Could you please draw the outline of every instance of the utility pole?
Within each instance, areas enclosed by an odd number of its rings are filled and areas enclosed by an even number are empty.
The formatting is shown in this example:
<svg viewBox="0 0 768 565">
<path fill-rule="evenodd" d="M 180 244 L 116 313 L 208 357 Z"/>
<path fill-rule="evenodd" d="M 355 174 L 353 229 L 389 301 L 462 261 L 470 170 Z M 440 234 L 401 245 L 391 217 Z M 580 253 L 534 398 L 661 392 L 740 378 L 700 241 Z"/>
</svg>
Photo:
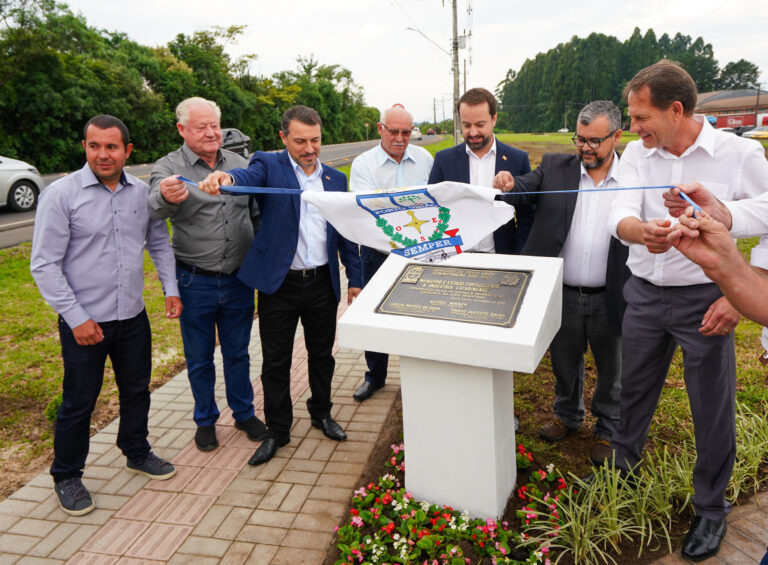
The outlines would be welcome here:
<svg viewBox="0 0 768 565">
<path fill-rule="evenodd" d="M 569 102 L 567 101 L 565 102 L 564 119 L 564 124 L 563 128 L 566 129 L 567 129 L 567 118 L 568 106 Z"/>
<path fill-rule="evenodd" d="M 466 69 L 467 62 L 466 57 L 463 61 L 463 91 L 466 92 L 467 90 L 467 82 L 466 84 L 467 76 L 467 67 Z"/>
<path fill-rule="evenodd" d="M 436 119 L 436 100 L 437 99 L 433 98 L 433 125 L 434 123 L 435 134 L 439 134 L 439 130 Z"/>
<path fill-rule="evenodd" d="M 459 144 L 459 117 L 457 105 L 459 97 L 459 67 L 458 56 L 459 44 L 457 28 L 457 0 L 452 0 L 452 49 L 453 75 L 453 130 L 454 146 Z"/>
<path fill-rule="evenodd" d="M 760 92 L 761 83 L 757 83 L 757 93 L 756 97 L 755 116 L 755 128 L 760 127 L 761 124 L 758 123 L 759 108 Z"/>
</svg>

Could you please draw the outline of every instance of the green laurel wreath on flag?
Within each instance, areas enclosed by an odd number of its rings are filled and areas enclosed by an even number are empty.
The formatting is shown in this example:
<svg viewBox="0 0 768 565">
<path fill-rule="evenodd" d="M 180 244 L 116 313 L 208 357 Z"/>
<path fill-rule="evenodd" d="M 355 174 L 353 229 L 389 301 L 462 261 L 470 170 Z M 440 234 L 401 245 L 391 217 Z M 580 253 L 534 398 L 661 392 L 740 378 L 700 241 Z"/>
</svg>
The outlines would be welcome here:
<svg viewBox="0 0 768 565">
<path fill-rule="evenodd" d="M 415 239 L 404 237 L 400 232 L 396 232 L 393 226 L 390 225 L 383 217 L 379 216 L 376 221 L 377 227 L 381 228 L 384 234 L 391 238 L 392 242 L 400 243 L 404 247 L 409 247 L 419 243 Z M 440 207 L 438 215 L 439 220 L 432 235 L 429 237 L 429 241 L 434 241 L 442 239 L 445 231 L 448 227 L 448 223 L 450 219 L 450 209 L 445 207 Z"/>
</svg>

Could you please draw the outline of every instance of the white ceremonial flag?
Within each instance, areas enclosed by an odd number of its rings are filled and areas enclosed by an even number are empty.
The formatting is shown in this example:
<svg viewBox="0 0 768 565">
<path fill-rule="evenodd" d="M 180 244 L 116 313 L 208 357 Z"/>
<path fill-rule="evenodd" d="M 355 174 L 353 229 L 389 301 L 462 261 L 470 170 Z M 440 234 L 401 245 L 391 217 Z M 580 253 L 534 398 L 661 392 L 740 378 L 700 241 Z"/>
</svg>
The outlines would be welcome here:
<svg viewBox="0 0 768 565">
<path fill-rule="evenodd" d="M 504 202 L 494 200 L 499 190 L 456 182 L 445 181 L 439 184 L 346 193 L 303 191 L 302 198 L 316 207 L 341 235 L 354 242 L 386 253 L 390 252 L 421 261 L 438 261 L 474 247 L 480 240 L 514 218 L 514 207 Z"/>
</svg>

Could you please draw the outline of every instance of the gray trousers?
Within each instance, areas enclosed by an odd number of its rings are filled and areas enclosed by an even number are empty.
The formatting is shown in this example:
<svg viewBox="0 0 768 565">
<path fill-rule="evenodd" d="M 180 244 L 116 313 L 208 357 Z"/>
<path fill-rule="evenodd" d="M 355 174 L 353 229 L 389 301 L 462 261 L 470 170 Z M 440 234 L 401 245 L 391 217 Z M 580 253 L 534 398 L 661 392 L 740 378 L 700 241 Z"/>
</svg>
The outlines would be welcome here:
<svg viewBox="0 0 768 565">
<path fill-rule="evenodd" d="M 597 420 L 594 427 L 594 435 L 599 438 L 610 440 L 619 425 L 620 404 L 621 338 L 610 331 L 609 327 L 605 292 L 583 295 L 577 290 L 564 285 L 563 294 L 561 326 L 550 346 L 550 352 L 553 370 L 556 379 L 554 409 L 555 416 L 569 428 L 578 428 L 582 422 L 585 414 L 583 395 L 585 362 L 584 358 L 588 345 L 592 350 L 597 372 L 597 381 L 590 408 Z"/>
<path fill-rule="evenodd" d="M 736 455 L 735 402 L 736 377 L 734 335 L 707 337 L 697 332 L 704 314 L 712 303 L 722 296 L 716 285 L 706 284 L 681 287 L 659 287 L 632 275 L 623 290 L 628 303 L 623 322 L 622 358 L 621 425 L 611 440 L 618 466 L 632 466 L 640 461 L 644 443 L 665 382 L 670 362 L 677 343 L 683 349 L 684 377 L 693 419 L 697 454 L 693 475 L 693 506 L 698 516 L 719 520 L 729 513 L 731 507 L 725 500 L 725 493 L 732 471 Z"/>
</svg>

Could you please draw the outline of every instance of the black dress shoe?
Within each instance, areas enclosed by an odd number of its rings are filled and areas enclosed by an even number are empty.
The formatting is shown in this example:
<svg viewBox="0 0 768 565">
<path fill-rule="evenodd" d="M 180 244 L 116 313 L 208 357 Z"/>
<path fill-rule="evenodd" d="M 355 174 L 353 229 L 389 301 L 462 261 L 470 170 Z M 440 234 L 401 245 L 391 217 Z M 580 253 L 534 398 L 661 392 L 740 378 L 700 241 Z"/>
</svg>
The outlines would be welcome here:
<svg viewBox="0 0 768 565">
<path fill-rule="evenodd" d="M 725 536 L 727 528 L 725 519 L 715 520 L 699 516 L 695 516 L 690 529 L 684 538 L 682 550 L 682 556 L 692 561 L 700 561 L 716 555 L 719 551 L 722 540 Z"/>
<path fill-rule="evenodd" d="M 336 441 L 342 441 L 347 439 L 347 436 L 339 424 L 329 416 L 319 421 L 311 418 L 311 423 L 313 427 L 320 428 L 325 436 Z"/>
<path fill-rule="evenodd" d="M 357 388 L 353 394 L 353 398 L 358 401 L 363 401 L 369 398 L 378 390 L 384 386 L 382 385 L 378 386 L 374 385 L 371 381 L 366 380 Z"/>
<path fill-rule="evenodd" d="M 260 465 L 268 461 L 273 458 L 278 448 L 285 445 L 290 442 L 290 437 L 281 438 L 267 437 L 256 450 L 249 460 L 247 464 L 254 466 Z"/>
</svg>

